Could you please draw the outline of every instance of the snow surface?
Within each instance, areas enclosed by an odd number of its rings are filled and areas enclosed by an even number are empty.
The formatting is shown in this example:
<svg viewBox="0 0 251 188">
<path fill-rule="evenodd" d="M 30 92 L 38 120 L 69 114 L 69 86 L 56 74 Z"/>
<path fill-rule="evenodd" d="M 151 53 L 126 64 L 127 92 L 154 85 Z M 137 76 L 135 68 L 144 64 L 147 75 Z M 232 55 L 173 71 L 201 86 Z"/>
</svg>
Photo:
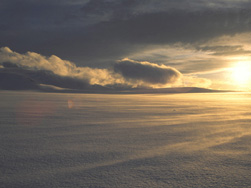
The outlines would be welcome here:
<svg viewBox="0 0 251 188">
<path fill-rule="evenodd" d="M 135 95 L 103 94 L 61 94 L 30 92 L 0 91 L 0 130 L 0 187 L 14 188 L 65 187 L 88 187 L 92 188 L 117 187 L 127 188 L 148 187 L 154 188 L 169 187 L 251 187 L 251 94 L 245 93 L 170 94 L 166 95 L 160 94 L 139 94 Z"/>
</svg>

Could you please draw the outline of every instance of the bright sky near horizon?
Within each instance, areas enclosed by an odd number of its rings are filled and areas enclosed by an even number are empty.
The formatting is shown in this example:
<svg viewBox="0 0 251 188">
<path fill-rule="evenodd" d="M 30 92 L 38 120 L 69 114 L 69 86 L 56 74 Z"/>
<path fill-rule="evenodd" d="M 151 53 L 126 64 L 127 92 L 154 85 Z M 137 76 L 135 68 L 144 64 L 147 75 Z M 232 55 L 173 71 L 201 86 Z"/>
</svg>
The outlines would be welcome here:
<svg viewBox="0 0 251 188">
<path fill-rule="evenodd" d="M 60 1 L 54 0 L 22 0 L 2 0 L 0 4 L 0 67 L 2 71 L 14 66 L 20 67 L 15 71 L 28 76 L 27 71 L 50 71 L 58 77 L 69 77 L 85 84 L 119 88 L 151 87 L 155 88 L 162 87 L 192 86 L 218 89 L 251 90 L 251 1 L 245 0 L 216 0 L 208 1 L 200 0 L 182 1 L 164 0 L 78 0 L 72 1 L 64 0 Z"/>
</svg>

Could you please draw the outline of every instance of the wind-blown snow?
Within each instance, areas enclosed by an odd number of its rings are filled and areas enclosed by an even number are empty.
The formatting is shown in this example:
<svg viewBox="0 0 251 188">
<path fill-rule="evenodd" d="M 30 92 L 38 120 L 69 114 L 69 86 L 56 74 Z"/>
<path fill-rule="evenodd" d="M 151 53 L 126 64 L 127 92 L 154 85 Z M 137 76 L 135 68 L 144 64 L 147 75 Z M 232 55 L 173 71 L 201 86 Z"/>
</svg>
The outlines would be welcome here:
<svg viewBox="0 0 251 188">
<path fill-rule="evenodd" d="M 251 186 L 251 130 L 250 126 L 251 118 L 251 94 L 235 93 L 201 94 L 174 94 L 164 95 L 156 94 L 134 95 L 74 94 L 61 94 L 26 92 L 0 91 L 0 105 L 1 109 L 0 118 L 0 187 L 22 188 L 39 187 L 120 187 L 124 188 L 133 187 L 246 187 Z"/>
</svg>

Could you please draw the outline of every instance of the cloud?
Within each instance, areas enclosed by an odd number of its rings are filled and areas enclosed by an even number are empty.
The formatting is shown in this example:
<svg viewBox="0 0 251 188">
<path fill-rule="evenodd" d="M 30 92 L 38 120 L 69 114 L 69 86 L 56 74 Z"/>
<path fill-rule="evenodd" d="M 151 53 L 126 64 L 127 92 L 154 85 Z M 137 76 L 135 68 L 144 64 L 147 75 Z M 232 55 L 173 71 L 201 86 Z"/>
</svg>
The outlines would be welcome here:
<svg viewBox="0 0 251 188">
<path fill-rule="evenodd" d="M 1 60 L 0 61 L 1 63 L 8 62 L 14 64 L 19 67 L 22 67 L 35 70 L 49 70 L 55 73 L 56 74 L 63 76 L 71 74 L 75 69 L 76 67 L 75 65 L 68 61 L 63 60 L 58 57 L 54 55 L 50 56 L 51 57 L 46 57 L 34 52 L 28 52 L 25 54 L 20 54 L 11 50 L 11 49 L 7 47 L 4 47 L 0 49 L 0 56 Z"/>
<path fill-rule="evenodd" d="M 220 46 L 221 45 L 218 45 L 214 46 L 204 46 L 197 49 L 204 51 L 209 52 L 212 54 L 210 55 L 220 56 L 224 56 L 228 55 L 228 56 L 245 55 L 250 55 L 251 53 L 251 51 L 250 50 L 246 50 L 240 45 L 234 45 L 230 46 L 226 45 Z"/>
<path fill-rule="evenodd" d="M 78 67 L 72 62 L 60 58 L 54 55 L 47 57 L 34 52 L 29 52 L 22 54 L 12 51 L 9 47 L 0 48 L 0 63 L 2 71 L 14 74 L 19 73 L 36 81 L 41 84 L 48 84 L 64 88 L 79 89 L 86 89 L 93 85 L 107 86 L 115 88 L 120 87 L 124 88 L 137 87 L 162 87 L 176 82 L 182 75 L 177 69 L 163 65 L 159 65 L 152 63 L 135 61 L 128 59 L 124 59 L 115 64 L 113 68 L 109 69 L 102 69 L 87 67 Z"/>
<path fill-rule="evenodd" d="M 124 59 L 114 65 L 114 71 L 117 73 L 121 74 L 123 77 L 131 82 L 135 81 L 137 82 L 141 82 L 152 85 L 164 85 L 171 84 L 177 81 L 182 75 L 179 71 L 171 67 L 170 67 L 163 65 L 158 65 L 153 63 L 145 62 L 141 62 L 135 61 L 128 59 Z"/>
<path fill-rule="evenodd" d="M 180 10 L 187 11 L 189 8 L 189 11 L 212 10 L 219 9 L 234 9 L 238 8 L 238 9 L 250 7 L 251 3 L 246 0 L 211 0 L 210 2 L 198 0 L 191 0 L 189 1 L 183 0 L 176 1 L 170 0 L 169 1 L 163 0 L 108 0 L 90 0 L 82 6 L 81 10 L 87 15 L 104 15 L 109 14 L 111 19 L 115 19 L 123 15 L 125 16 L 122 18 L 128 17 L 133 15 L 137 15 L 149 13 L 164 12 L 172 10 Z"/>
<path fill-rule="evenodd" d="M 148 49 L 143 49 L 140 51 L 131 54 L 128 58 L 133 59 L 137 61 L 142 61 L 147 59 L 148 61 L 166 65 L 166 66 L 170 66 L 175 68 L 184 74 L 193 74 L 213 72 L 217 72 L 222 69 L 230 66 L 230 64 L 227 56 L 217 56 L 211 51 L 205 50 L 201 50 L 202 47 L 196 47 L 192 45 L 187 45 L 177 44 L 175 45 L 167 45 L 163 46 L 161 45 L 157 45 L 149 46 Z"/>
<path fill-rule="evenodd" d="M 178 1 L 172 0 L 79 0 L 70 1 L 64 0 L 59 2 L 55 0 L 25 0 L 21 1 L 17 0 L 1 0 L 0 5 L 0 40 L 2 46 L 9 46 L 14 51 L 5 52 L 5 58 L 8 53 L 8 61 L 14 62 L 24 69 L 52 71 L 56 75 L 63 77 L 69 77 L 80 80 L 84 80 L 85 83 L 92 84 L 115 86 L 121 85 L 125 86 L 136 87 L 142 84 L 153 84 L 148 82 L 125 77 L 120 73 L 116 72 L 109 68 L 114 61 L 129 58 L 139 62 L 148 61 L 173 67 L 184 74 L 193 74 L 214 71 L 228 66 L 233 60 L 225 58 L 225 56 L 250 56 L 251 2 L 247 0 L 213 0 L 209 1 L 193 0 L 182 0 Z M 173 54 L 167 46 L 173 46 L 178 44 L 182 47 Z M 151 54 L 147 51 L 157 49 Z"/>
<path fill-rule="evenodd" d="M 73 63 L 69 61 L 62 59 L 54 55 L 47 57 L 34 52 L 29 52 L 22 54 L 12 51 L 9 47 L 0 48 L 0 64 L 6 68 L 9 67 L 17 67 L 21 68 L 19 70 L 26 70 L 25 74 L 32 74 L 27 70 L 31 71 L 36 72 L 37 78 L 35 79 L 40 79 L 44 73 L 48 77 L 54 77 L 53 81 L 58 79 L 55 77 L 67 77 L 68 81 L 66 82 L 71 82 L 70 79 L 75 79 L 79 81 L 93 85 L 97 84 L 102 85 L 113 84 L 113 78 L 110 74 L 109 70 L 105 69 L 97 69 L 86 67 L 78 67 Z"/>
<path fill-rule="evenodd" d="M 39 89 L 42 84 L 54 86 L 61 88 L 83 90 L 103 90 L 108 88 L 119 89 L 142 88 L 180 87 L 184 86 L 189 87 L 209 87 L 213 83 L 209 79 L 198 77 L 195 75 L 184 75 L 175 68 L 161 64 L 162 65 L 144 61 L 137 61 L 129 59 L 123 59 L 114 64 L 110 69 L 100 69 L 88 67 L 78 67 L 72 62 L 65 60 L 53 55 L 49 57 L 44 56 L 40 54 L 32 52 L 29 52 L 22 54 L 12 51 L 9 47 L 0 48 L 0 75 L 2 79 L 1 86 L 6 89 Z"/>
<path fill-rule="evenodd" d="M 186 87 L 195 87 L 210 88 L 211 84 L 212 86 L 212 81 L 210 79 L 197 77 L 195 76 L 184 76 L 182 79 L 183 85 Z"/>
<path fill-rule="evenodd" d="M 215 0 L 208 2 L 196 0 L 187 1 L 183 0 L 178 2 L 174 1 L 152 0 L 143 1 L 141 0 L 129 0 L 79 1 L 63 1 L 59 3 L 54 0 L 50 1 L 23 1 L 19 3 L 15 0 L 11 1 L 4 1 L 3 5 L 0 9 L 0 40 L 3 45 L 10 46 L 14 49 L 20 52 L 32 50 L 45 55 L 55 54 L 64 59 L 68 59 L 73 61 L 78 65 L 82 65 L 95 67 L 109 65 L 111 60 L 123 59 L 133 52 L 138 51 L 150 45 L 162 45 L 171 44 L 179 42 L 184 43 L 201 43 L 219 36 L 228 35 L 232 36 L 236 33 L 250 32 L 250 2 L 246 1 L 237 1 Z"/>
</svg>

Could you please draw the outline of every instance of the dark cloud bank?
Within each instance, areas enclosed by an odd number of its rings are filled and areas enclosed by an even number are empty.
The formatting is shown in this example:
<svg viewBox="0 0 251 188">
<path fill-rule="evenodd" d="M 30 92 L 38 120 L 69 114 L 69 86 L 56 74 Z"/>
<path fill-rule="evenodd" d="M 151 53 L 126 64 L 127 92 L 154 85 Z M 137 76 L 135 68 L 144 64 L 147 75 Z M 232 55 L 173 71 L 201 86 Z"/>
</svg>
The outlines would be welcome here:
<svg viewBox="0 0 251 188">
<path fill-rule="evenodd" d="M 47 57 L 33 52 L 29 52 L 22 54 L 13 51 L 6 47 L 0 49 L 0 89 L 5 90 L 33 90 L 50 92 L 54 92 L 97 93 L 118 93 L 122 92 L 131 93 L 161 93 L 194 92 L 208 92 L 212 90 L 193 88 L 169 88 L 174 84 L 178 83 L 183 76 L 179 71 L 174 68 L 149 62 L 141 62 L 128 59 L 121 60 L 116 63 L 109 69 L 98 69 L 87 67 L 78 67 L 73 63 L 59 58 L 55 56 Z"/>
<path fill-rule="evenodd" d="M 188 43 L 193 44 L 202 43 L 213 38 L 225 35 L 234 35 L 238 33 L 249 32 L 251 28 L 251 13 L 250 9 L 251 5 L 249 1 L 230 1 L 225 0 L 211 1 L 201 1 L 193 0 L 189 1 L 151 0 L 146 1 L 138 0 L 115 0 L 67 1 L 63 0 L 59 2 L 55 0 L 47 1 L 31 1 L 25 0 L 21 2 L 16 0 L 10 1 L 1 1 L 0 14 L 0 40 L 3 46 L 9 46 L 15 50 L 20 52 L 33 51 L 46 55 L 55 54 L 65 59 L 71 60 L 82 66 L 103 67 L 109 65 L 111 61 L 128 57 L 129 54 L 141 50 L 149 45 L 162 45 L 178 43 Z"/>
<path fill-rule="evenodd" d="M 1 80 L 0 85 L 0 89 L 37 89 L 65 91 L 97 91 L 125 89 L 136 88 L 141 88 L 164 87 L 177 81 L 181 78 L 182 74 L 177 70 L 173 68 L 148 62 L 140 62 L 127 59 L 122 60 L 114 64 L 112 68 L 108 69 L 93 69 L 89 67 L 77 67 L 72 62 L 66 61 L 54 56 L 50 57 L 40 56 L 42 55 L 32 52 L 28 52 L 25 54 L 20 54 L 9 49 L 6 47 L 1 49 L 0 54 L 1 61 L 0 62 L 0 76 Z"/>
<path fill-rule="evenodd" d="M 140 62 L 129 60 L 125 60 L 115 64 L 114 67 L 115 72 L 120 73 L 124 78 L 138 81 L 142 81 L 151 84 L 163 84 L 172 83 L 176 81 L 177 79 L 181 77 L 181 73 L 175 69 L 170 67 L 164 66 L 160 66 L 152 63 L 146 62 Z"/>
</svg>

